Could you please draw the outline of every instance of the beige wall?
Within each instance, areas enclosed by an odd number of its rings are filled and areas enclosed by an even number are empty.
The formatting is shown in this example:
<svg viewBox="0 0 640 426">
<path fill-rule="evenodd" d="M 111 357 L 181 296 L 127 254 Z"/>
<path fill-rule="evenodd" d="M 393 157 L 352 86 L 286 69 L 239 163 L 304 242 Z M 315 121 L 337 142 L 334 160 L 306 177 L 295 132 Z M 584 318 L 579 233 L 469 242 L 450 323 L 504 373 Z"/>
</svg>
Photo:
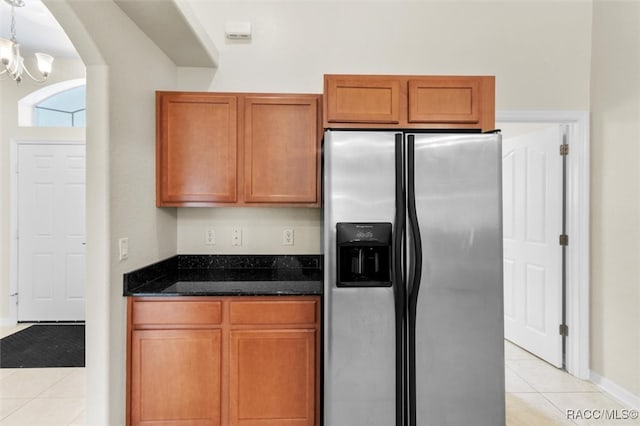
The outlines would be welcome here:
<svg viewBox="0 0 640 426">
<path fill-rule="evenodd" d="M 178 254 L 212 254 L 216 253 L 235 254 L 321 254 L 321 233 L 320 226 L 322 213 L 321 209 L 301 208 L 208 208 L 204 209 L 192 208 L 179 209 L 178 240 Z M 242 227 L 242 246 L 231 246 L 231 227 Z M 294 246 L 282 245 L 283 233 L 284 229 L 294 229 Z M 215 229 L 216 245 L 205 245 L 205 231 L 211 228 Z"/>
<path fill-rule="evenodd" d="M 354 2 L 313 1 L 299 2 L 213 2 L 191 1 L 191 6 L 220 52 L 220 66 L 211 87 L 213 91 L 322 92 L 323 73 L 414 74 L 488 74 L 497 76 L 497 108 L 501 110 L 587 110 L 589 103 L 591 2 L 506 2 L 502 1 Z M 268 214 L 269 231 L 259 224 L 265 221 L 262 209 L 238 215 L 235 209 L 178 209 L 178 252 L 257 253 L 268 251 L 279 253 L 320 253 L 320 214 L 283 209 Z M 252 23 L 253 37 L 250 43 L 225 40 L 224 28 L 227 21 L 248 21 Z M 239 226 L 246 230 L 247 242 L 267 238 L 262 243 L 230 248 L 227 239 L 231 226 Z M 219 230 L 221 245 L 204 246 L 204 231 L 208 225 Z M 297 236 L 294 246 L 281 246 L 280 231 L 293 226 Z M 302 216 L 305 223 L 297 225 Z"/>
<path fill-rule="evenodd" d="M 175 209 L 155 209 L 155 89 L 176 89 L 177 68 L 123 13 L 111 0 L 92 1 L 70 0 L 66 2 L 51 2 L 48 6 L 67 31 L 83 58 L 87 58 L 88 89 L 87 100 L 87 208 L 88 212 L 87 351 L 88 380 L 87 407 L 88 424 L 125 424 L 125 299 L 122 295 L 122 274 L 176 253 L 176 233 L 177 225 Z M 118 261 L 117 240 L 123 237 L 129 238 L 129 259 Z"/>
<path fill-rule="evenodd" d="M 592 124 L 591 131 L 591 366 L 593 371 L 629 390 L 640 398 L 640 131 L 640 2 L 599 0 L 594 3 L 593 20 L 593 57 L 591 95 Z"/>
<path fill-rule="evenodd" d="M 10 278 L 11 264 L 10 248 L 12 239 L 11 218 L 14 214 L 11 209 L 11 195 L 13 191 L 11 183 L 11 149 L 12 141 L 23 140 L 40 140 L 44 141 L 67 140 L 83 140 L 85 136 L 85 128 L 52 128 L 18 127 L 18 101 L 25 96 L 46 86 L 66 80 L 85 77 L 85 67 L 81 60 L 58 59 L 54 63 L 54 68 L 50 77 L 44 85 L 39 85 L 26 78 L 18 85 L 11 81 L 4 81 L 0 82 L 0 139 L 0 324 L 8 324 L 15 320 L 15 311 L 10 304 L 15 304 L 15 298 L 9 298 L 11 286 Z M 28 56 L 30 69 L 37 69 Z"/>
</svg>

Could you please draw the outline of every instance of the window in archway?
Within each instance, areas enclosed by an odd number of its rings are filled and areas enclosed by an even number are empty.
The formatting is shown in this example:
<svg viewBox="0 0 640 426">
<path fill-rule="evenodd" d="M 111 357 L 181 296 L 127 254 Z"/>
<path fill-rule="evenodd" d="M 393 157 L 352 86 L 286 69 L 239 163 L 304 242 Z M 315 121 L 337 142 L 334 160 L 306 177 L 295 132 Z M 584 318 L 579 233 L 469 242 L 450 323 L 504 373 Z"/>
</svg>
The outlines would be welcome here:
<svg viewBox="0 0 640 426">
<path fill-rule="evenodd" d="M 86 127 L 86 86 L 82 85 L 56 93 L 48 97 L 33 105 L 33 125 L 37 127 Z"/>
</svg>

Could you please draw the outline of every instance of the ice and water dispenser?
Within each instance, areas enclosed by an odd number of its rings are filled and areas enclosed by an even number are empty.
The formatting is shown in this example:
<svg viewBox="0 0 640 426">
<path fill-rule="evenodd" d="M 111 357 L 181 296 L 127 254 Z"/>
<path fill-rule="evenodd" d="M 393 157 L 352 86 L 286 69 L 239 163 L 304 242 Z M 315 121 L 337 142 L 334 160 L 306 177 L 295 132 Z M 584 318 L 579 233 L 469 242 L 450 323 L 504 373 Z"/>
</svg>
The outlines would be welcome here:
<svg viewBox="0 0 640 426">
<path fill-rule="evenodd" d="M 391 286 L 391 253 L 392 227 L 391 223 L 337 223 L 336 227 L 337 235 L 337 287 L 370 287 Z"/>
</svg>

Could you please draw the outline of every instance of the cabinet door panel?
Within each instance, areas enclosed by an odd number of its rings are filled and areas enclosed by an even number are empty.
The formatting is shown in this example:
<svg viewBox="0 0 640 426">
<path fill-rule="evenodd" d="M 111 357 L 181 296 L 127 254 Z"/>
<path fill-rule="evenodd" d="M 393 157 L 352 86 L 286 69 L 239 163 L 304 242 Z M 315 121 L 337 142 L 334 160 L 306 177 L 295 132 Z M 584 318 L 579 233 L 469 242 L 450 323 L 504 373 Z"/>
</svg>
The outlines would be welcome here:
<svg viewBox="0 0 640 426">
<path fill-rule="evenodd" d="M 132 335 L 131 358 L 131 425 L 164 425 L 169 424 L 190 425 L 221 425 L 221 330 L 133 330 Z"/>
<path fill-rule="evenodd" d="M 400 100 L 401 84 L 398 79 L 388 79 L 372 77 L 364 78 L 351 78 L 331 76 L 325 81 L 327 108 L 327 121 L 334 123 L 380 123 L 397 124 L 400 120 Z"/>
<path fill-rule="evenodd" d="M 158 205 L 179 205 L 183 203 L 237 202 L 237 102 L 234 96 L 208 96 L 189 94 L 163 94 L 160 103 L 158 166 L 160 199 Z"/>
<path fill-rule="evenodd" d="M 237 330 L 231 332 L 230 380 L 231 426 L 313 426 L 316 422 L 316 330 Z"/>
<path fill-rule="evenodd" d="M 318 126 L 318 96 L 304 97 L 287 96 L 283 97 L 260 97 L 246 96 L 244 114 L 245 131 L 244 135 L 245 177 L 245 202 L 290 203 L 309 203 L 313 204 L 318 202 L 318 153 L 319 149 Z"/>
<path fill-rule="evenodd" d="M 409 80 L 409 122 L 414 123 L 478 123 L 480 118 L 480 81 L 476 78 L 457 77 L 453 78 L 445 77 L 433 77 L 429 78 Z"/>
</svg>

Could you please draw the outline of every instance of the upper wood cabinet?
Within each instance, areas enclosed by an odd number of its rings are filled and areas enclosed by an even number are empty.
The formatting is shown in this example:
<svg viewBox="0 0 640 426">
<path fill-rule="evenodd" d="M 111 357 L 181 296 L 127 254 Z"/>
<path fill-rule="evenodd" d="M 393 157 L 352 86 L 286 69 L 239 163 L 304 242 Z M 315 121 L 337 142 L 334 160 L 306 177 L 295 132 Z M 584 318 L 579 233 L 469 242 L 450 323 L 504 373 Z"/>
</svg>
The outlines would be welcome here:
<svg viewBox="0 0 640 426">
<path fill-rule="evenodd" d="M 452 128 L 493 130 L 495 125 L 495 78 L 491 76 L 393 76 L 365 75 L 325 75 L 324 86 L 324 128 L 406 128 L 425 129 Z"/>
<path fill-rule="evenodd" d="M 319 96 L 300 96 L 288 95 L 279 97 L 249 96 L 244 97 L 244 202 L 249 203 L 291 203 L 316 204 L 319 200 L 319 143 L 320 139 L 319 104 Z"/>
<path fill-rule="evenodd" d="M 320 154 L 321 126 L 320 95 L 298 94 L 260 94 L 193 92 L 156 92 L 157 122 L 157 202 L 157 206 L 293 206 L 316 207 L 320 205 Z"/>
<path fill-rule="evenodd" d="M 239 146 L 237 134 L 238 121 L 237 114 L 237 98 L 233 96 L 189 93 L 164 93 L 158 92 L 157 100 L 157 202 L 159 206 L 195 203 L 233 203 L 238 201 L 237 192 L 238 170 L 237 161 Z"/>
</svg>

